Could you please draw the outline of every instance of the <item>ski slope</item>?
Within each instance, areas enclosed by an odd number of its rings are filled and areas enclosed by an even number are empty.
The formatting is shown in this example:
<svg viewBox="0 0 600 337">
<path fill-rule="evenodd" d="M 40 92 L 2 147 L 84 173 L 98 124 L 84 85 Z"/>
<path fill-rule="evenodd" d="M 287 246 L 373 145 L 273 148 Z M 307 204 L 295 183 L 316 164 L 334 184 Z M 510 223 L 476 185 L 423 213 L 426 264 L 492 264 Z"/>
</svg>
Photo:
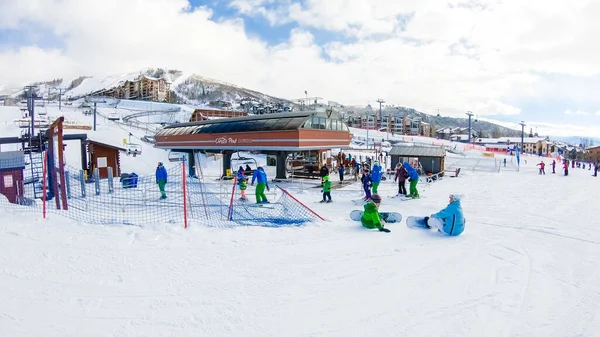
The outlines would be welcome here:
<svg viewBox="0 0 600 337">
<path fill-rule="evenodd" d="M 600 197 L 599 181 L 588 170 L 571 169 L 568 178 L 558 174 L 537 175 L 537 158 L 532 158 L 517 173 L 514 167 L 501 168 L 500 173 L 466 172 L 457 178 L 446 178 L 427 187 L 419 186 L 423 199 L 407 201 L 385 198 L 397 188 L 391 181 L 382 182 L 380 193 L 384 198 L 381 210 L 397 211 L 405 216 L 430 214 L 445 206 L 449 192 L 465 193 L 463 206 L 467 220 L 465 234 L 451 239 L 425 230 L 409 230 L 403 223 L 388 226 L 392 233 L 369 232 L 348 218 L 349 210 L 358 208 L 350 201 L 361 196 L 356 185 L 332 192 L 334 204 L 316 204 L 321 197 L 318 188 L 308 188 L 295 196 L 329 220 L 295 228 L 248 227 L 225 229 L 193 224 L 188 230 L 169 224 L 142 227 L 96 226 L 75 223 L 56 216 L 43 220 L 40 216 L 8 210 L 0 214 L 0 336 L 375 336 L 600 336 L 600 318 L 597 305 L 600 298 L 600 270 L 596 267 L 600 251 L 600 234 L 596 210 L 589 202 Z M 218 170 L 217 162 L 206 170 Z"/>
</svg>

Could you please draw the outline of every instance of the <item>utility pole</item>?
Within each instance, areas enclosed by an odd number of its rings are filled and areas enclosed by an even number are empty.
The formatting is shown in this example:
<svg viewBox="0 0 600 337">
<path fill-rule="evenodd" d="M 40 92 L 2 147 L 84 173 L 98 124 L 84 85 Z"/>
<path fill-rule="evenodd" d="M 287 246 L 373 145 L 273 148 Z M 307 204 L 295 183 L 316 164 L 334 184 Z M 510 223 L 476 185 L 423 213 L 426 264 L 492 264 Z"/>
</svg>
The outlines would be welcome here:
<svg viewBox="0 0 600 337">
<path fill-rule="evenodd" d="M 521 148 L 520 150 L 522 154 L 524 150 L 524 128 L 526 125 L 523 120 L 519 125 L 523 126 L 522 127 L 521 142 Z"/>
<path fill-rule="evenodd" d="M 65 90 L 64 88 L 60 88 L 58 89 L 59 91 L 59 109 L 61 112 L 62 108 L 61 110 L 62 102 L 62 98 L 63 90 Z"/>
<path fill-rule="evenodd" d="M 35 94 L 34 89 L 38 87 L 34 86 L 26 86 L 25 88 L 27 91 L 27 105 L 29 113 L 31 117 L 31 121 L 29 142 L 29 146 L 31 149 L 32 145 L 32 138 L 34 137 L 35 121 L 34 113 L 35 101 Z"/>
<path fill-rule="evenodd" d="M 381 99 L 377 99 L 376 102 L 378 102 L 380 106 L 379 109 L 379 116 L 381 119 L 382 115 L 382 104 L 385 103 L 385 100 Z M 378 119 L 376 115 L 375 122 L 375 126 L 378 131 L 381 127 L 381 125 L 378 125 Z"/>
<path fill-rule="evenodd" d="M 467 111 L 468 119 L 468 143 L 471 143 L 471 136 L 472 132 L 471 130 L 472 124 L 471 119 L 473 115 L 474 114 L 470 111 Z"/>
</svg>

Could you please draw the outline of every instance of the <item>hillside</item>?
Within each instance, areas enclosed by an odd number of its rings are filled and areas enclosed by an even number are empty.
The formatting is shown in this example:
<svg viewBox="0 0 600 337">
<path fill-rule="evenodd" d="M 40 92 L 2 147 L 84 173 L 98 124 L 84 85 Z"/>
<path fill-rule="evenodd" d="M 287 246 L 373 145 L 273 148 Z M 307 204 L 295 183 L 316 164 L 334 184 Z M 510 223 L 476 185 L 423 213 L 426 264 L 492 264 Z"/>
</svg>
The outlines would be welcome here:
<svg viewBox="0 0 600 337">
<path fill-rule="evenodd" d="M 63 89 L 63 100 L 75 100 L 90 95 L 100 95 L 106 90 L 117 87 L 142 75 L 158 78 L 164 78 L 170 83 L 171 95 L 170 102 L 173 103 L 216 108 L 247 111 L 251 113 L 264 113 L 290 111 L 297 107 L 293 102 L 229 83 L 201 76 L 197 74 L 188 74 L 178 70 L 158 68 L 145 68 L 135 72 L 99 77 L 82 76 L 72 80 L 56 79 L 35 83 L 38 87 L 37 95 L 50 100 L 58 100 L 59 89 Z M 384 109 L 383 113 L 397 113 L 406 114 L 410 117 L 417 117 L 433 125 L 435 129 L 464 127 L 468 127 L 468 118 L 460 118 L 436 116 L 427 114 L 408 108 Z M 485 137 L 500 136 L 516 136 L 521 135 L 519 131 L 484 121 L 477 121 L 473 120 L 472 129 Z M 22 90 L 11 86 L 5 85 L 0 87 L 0 96 L 5 95 L 17 98 L 22 98 Z"/>
</svg>

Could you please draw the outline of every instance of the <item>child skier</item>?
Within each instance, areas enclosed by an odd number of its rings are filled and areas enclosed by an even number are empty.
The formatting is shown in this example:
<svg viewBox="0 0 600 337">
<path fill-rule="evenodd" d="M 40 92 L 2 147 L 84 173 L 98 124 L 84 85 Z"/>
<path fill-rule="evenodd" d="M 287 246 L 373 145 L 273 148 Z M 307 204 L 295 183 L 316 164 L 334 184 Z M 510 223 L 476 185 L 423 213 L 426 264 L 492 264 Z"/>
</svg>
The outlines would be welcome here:
<svg viewBox="0 0 600 337">
<path fill-rule="evenodd" d="M 245 192 L 247 188 L 247 179 L 246 177 L 242 177 L 239 182 L 240 190 L 241 194 L 241 198 L 239 198 L 243 201 L 246 201 L 247 199 Z"/>
<path fill-rule="evenodd" d="M 373 194 L 370 201 L 364 205 L 364 210 L 361 219 L 362 226 L 369 229 L 377 229 L 383 232 L 390 232 L 390 230 L 384 227 L 381 221 L 378 210 L 379 206 L 381 202 L 381 197 L 377 194 Z"/>
<path fill-rule="evenodd" d="M 450 236 L 458 236 L 464 231 L 465 221 L 460 201 L 462 197 L 456 194 L 450 194 L 449 199 L 449 204 L 442 210 L 437 213 L 431 215 L 431 217 L 425 217 L 425 223 L 428 228 L 436 229 L 440 232 Z"/>
<path fill-rule="evenodd" d="M 539 170 L 539 174 L 542 175 L 542 174 L 545 175 L 545 163 L 542 161 L 536 166 L 540 166 Z"/>
<path fill-rule="evenodd" d="M 399 163 L 396 166 L 396 172 L 394 180 L 394 182 L 398 181 L 398 195 L 407 195 L 407 193 L 405 185 L 405 181 L 408 176 L 408 175 L 404 167 Z"/>
<path fill-rule="evenodd" d="M 324 178 L 323 176 L 323 188 L 322 192 L 323 194 L 323 198 L 321 202 L 320 200 L 321 203 L 325 202 L 329 203 L 332 202 L 331 193 L 331 181 L 329 180 L 329 176 L 325 176 Z"/>
<path fill-rule="evenodd" d="M 363 200 L 367 201 L 371 199 L 371 181 L 369 169 L 366 166 L 363 170 L 363 174 L 361 178 L 361 181 L 363 185 L 363 188 L 365 192 L 365 196 Z"/>
</svg>

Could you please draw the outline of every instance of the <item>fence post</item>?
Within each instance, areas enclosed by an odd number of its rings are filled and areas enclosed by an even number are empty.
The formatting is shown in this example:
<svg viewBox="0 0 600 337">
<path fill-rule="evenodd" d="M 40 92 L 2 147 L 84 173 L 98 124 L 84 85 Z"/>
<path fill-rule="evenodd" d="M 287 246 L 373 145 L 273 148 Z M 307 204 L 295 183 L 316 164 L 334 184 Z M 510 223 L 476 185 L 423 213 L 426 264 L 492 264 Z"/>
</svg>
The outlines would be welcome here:
<svg viewBox="0 0 600 337">
<path fill-rule="evenodd" d="M 100 190 L 100 183 L 99 170 L 100 169 L 96 168 L 94 170 L 94 175 L 95 191 L 96 195 L 100 195 L 101 191 Z"/>
<path fill-rule="evenodd" d="M 114 191 L 113 171 L 113 170 L 112 166 L 107 168 L 108 172 L 108 181 L 109 193 L 113 193 Z"/>
<path fill-rule="evenodd" d="M 84 170 L 80 170 L 80 177 L 81 193 L 81 197 L 84 198 L 86 197 L 86 189 L 85 178 L 85 174 Z"/>
<path fill-rule="evenodd" d="M 70 199 L 71 197 L 71 190 L 70 177 L 70 173 L 69 171 L 65 171 L 65 181 L 66 185 L 67 199 Z"/>
<path fill-rule="evenodd" d="M 42 194 L 43 206 L 43 217 L 45 220 L 46 216 L 46 211 L 47 191 L 47 168 L 48 150 L 44 151 L 43 168 L 43 183 L 42 190 L 43 196 Z"/>
<path fill-rule="evenodd" d="M 186 182 L 186 162 L 184 158 L 182 161 L 182 176 L 183 196 L 183 209 L 184 215 L 183 213 L 184 219 L 184 229 L 187 229 L 188 225 L 187 220 L 187 190 L 186 192 L 187 187 Z"/>
</svg>

